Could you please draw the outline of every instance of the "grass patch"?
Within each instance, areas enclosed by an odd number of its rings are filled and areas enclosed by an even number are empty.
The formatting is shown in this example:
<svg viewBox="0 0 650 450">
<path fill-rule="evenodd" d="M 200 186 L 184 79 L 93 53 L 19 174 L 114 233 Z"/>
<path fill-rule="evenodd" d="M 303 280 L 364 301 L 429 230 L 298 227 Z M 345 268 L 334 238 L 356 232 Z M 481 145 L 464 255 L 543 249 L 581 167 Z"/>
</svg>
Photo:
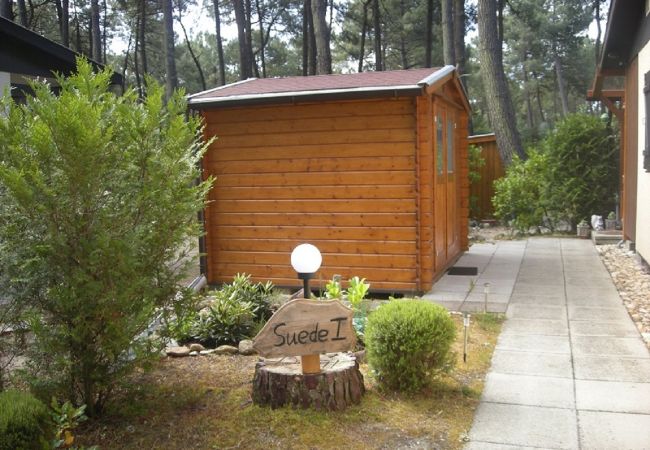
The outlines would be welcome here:
<svg viewBox="0 0 650 450">
<path fill-rule="evenodd" d="M 152 371 L 132 376 L 101 419 L 84 424 L 78 433 L 78 444 L 96 444 L 105 449 L 224 449 L 231 448 L 264 449 L 340 448 L 353 449 L 411 447 L 462 448 L 464 434 L 468 432 L 483 386 L 483 382 L 503 319 L 498 316 L 476 314 L 470 327 L 467 364 L 462 361 L 463 346 L 462 317 L 453 316 L 458 331 L 453 349 L 457 357 L 456 369 L 436 380 L 429 389 L 417 394 L 409 395 L 379 390 L 367 365 L 362 366 L 367 392 L 360 404 L 341 412 L 322 412 L 285 408 L 277 410 L 253 405 L 250 399 L 251 385 L 257 357 L 231 356 L 192 357 L 179 359 L 163 358 Z"/>
</svg>

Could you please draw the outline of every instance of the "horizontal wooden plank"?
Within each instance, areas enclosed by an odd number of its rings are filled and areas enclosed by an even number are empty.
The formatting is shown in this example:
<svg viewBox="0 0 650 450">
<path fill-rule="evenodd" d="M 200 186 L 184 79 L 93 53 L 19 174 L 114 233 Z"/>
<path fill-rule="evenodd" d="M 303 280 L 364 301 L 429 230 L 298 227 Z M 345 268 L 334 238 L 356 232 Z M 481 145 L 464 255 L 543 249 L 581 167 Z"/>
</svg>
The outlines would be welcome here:
<svg viewBox="0 0 650 450">
<path fill-rule="evenodd" d="M 340 101 L 308 103 L 293 105 L 278 105 L 235 107 L 206 110 L 201 112 L 205 119 L 206 123 L 246 123 L 250 121 L 262 121 L 271 117 L 278 120 L 298 118 L 354 117 L 373 116 L 380 114 L 404 114 L 415 113 L 414 99 L 410 98 Z"/>
<path fill-rule="evenodd" d="M 212 263 L 216 273 L 223 274 L 230 274 L 243 273 L 250 274 L 258 278 L 266 279 L 271 277 L 286 278 L 291 278 L 297 275 L 290 265 L 263 265 L 241 264 Z M 371 276 L 373 280 L 382 280 L 400 282 L 416 282 L 416 277 L 415 270 L 393 269 L 362 267 L 347 267 L 323 266 L 323 270 L 337 274 L 344 274 L 353 273 L 359 276 L 367 277 Z"/>
<path fill-rule="evenodd" d="M 348 157 L 342 152 L 339 157 L 303 158 L 298 154 L 294 158 L 274 159 L 271 152 L 259 154 L 259 160 L 228 161 L 211 161 L 205 166 L 209 172 L 218 176 L 224 174 L 244 174 L 306 172 L 334 172 L 351 170 L 362 171 L 407 170 L 413 170 L 415 166 L 415 156 L 389 156 L 368 158 L 364 157 Z"/>
<path fill-rule="evenodd" d="M 381 280 L 371 279 L 367 276 L 359 275 L 365 278 L 371 285 L 370 290 L 374 292 L 378 290 L 392 292 L 414 292 L 416 288 L 415 282 L 407 283 Z M 291 292 L 295 292 L 302 288 L 302 281 L 294 277 L 290 278 L 268 277 L 269 278 L 251 277 L 251 281 L 258 282 L 272 281 L 276 287 L 290 288 Z M 331 279 L 334 274 L 342 275 L 343 279 L 348 279 L 359 274 L 352 274 L 352 272 L 342 274 L 329 271 L 321 271 L 316 278 L 311 280 L 310 285 L 315 293 L 324 292 L 326 283 Z M 212 284 L 229 283 L 237 273 L 231 273 L 233 274 L 220 276 L 214 279 L 208 281 Z"/>
<path fill-rule="evenodd" d="M 325 131 L 332 132 L 354 130 L 393 129 L 413 129 L 415 125 L 415 117 L 411 114 L 392 114 L 390 115 L 379 115 L 355 117 L 334 117 L 328 118 L 322 117 L 310 118 L 298 117 L 290 119 L 276 119 L 273 115 L 262 120 L 237 123 L 215 122 L 209 123 L 207 129 L 218 137 L 227 136 L 264 134 L 291 133 L 314 131 Z"/>
<path fill-rule="evenodd" d="M 348 240 L 326 240 L 316 239 L 309 242 L 318 247 L 322 253 L 349 253 L 372 254 L 400 254 L 413 255 L 416 251 L 416 243 L 412 241 L 384 241 L 378 240 L 370 241 Z M 208 251 L 267 251 L 291 253 L 296 246 L 305 242 L 300 239 L 240 239 L 236 238 L 220 239 L 211 235 L 211 244 Z"/>
<path fill-rule="evenodd" d="M 354 227 L 373 226 L 382 226 L 386 227 L 399 226 L 416 226 L 416 217 L 414 213 L 327 213 L 323 214 L 315 213 L 310 214 L 296 213 L 225 213 L 212 209 L 210 219 L 211 225 L 236 225 L 240 226 L 249 225 L 265 226 L 274 225 L 315 226 L 350 226 Z"/>
<path fill-rule="evenodd" d="M 262 144 L 257 148 L 225 148 L 213 143 L 204 158 L 209 164 L 216 161 L 238 161 L 304 158 L 323 158 L 360 157 L 365 159 L 377 157 L 394 156 L 415 156 L 415 144 L 411 142 L 402 143 L 386 142 L 378 142 L 376 143 L 361 143 L 326 145 L 320 143 L 305 145 L 285 145 L 274 147 L 266 147 Z"/>
<path fill-rule="evenodd" d="M 293 226 L 216 226 L 211 229 L 214 238 L 219 239 L 238 238 L 277 239 L 330 240 L 340 239 L 349 240 L 372 240 L 401 241 L 416 240 L 416 234 L 415 227 L 315 227 Z"/>
<path fill-rule="evenodd" d="M 334 199 L 324 200 L 225 200 L 215 199 L 211 196 L 209 197 L 214 201 L 210 203 L 209 207 L 221 212 L 298 212 L 307 213 L 338 212 L 342 211 L 349 212 L 416 212 L 415 199 L 358 200 L 338 200 Z"/>
<path fill-rule="evenodd" d="M 323 263 L 328 266 L 351 267 L 403 268 L 408 269 L 415 269 L 416 263 L 416 259 L 415 255 L 388 255 L 366 254 L 352 254 L 322 253 Z M 290 261 L 290 253 L 282 252 L 249 252 L 222 251 L 211 254 L 212 261 L 224 263 L 237 264 L 274 265 L 287 265 Z"/>
<path fill-rule="evenodd" d="M 229 187 L 217 185 L 212 197 L 221 200 L 235 199 L 258 200 L 289 199 L 299 200 L 312 199 L 406 199 L 415 197 L 415 185 L 365 186 L 283 186 L 271 187 L 267 186 L 261 187 Z"/>
<path fill-rule="evenodd" d="M 304 172 L 287 174 L 283 173 L 261 174 L 241 174 L 235 175 L 229 174 L 220 175 L 215 181 L 215 186 L 238 186 L 242 187 L 263 186 L 297 186 L 364 185 L 407 185 L 415 183 L 415 175 L 413 171 L 349 171 L 345 172 L 322 172 L 314 173 Z"/>
<path fill-rule="evenodd" d="M 415 142 L 415 131 L 410 129 L 390 129 L 388 130 L 360 130 L 340 132 L 310 132 L 252 135 L 220 136 L 212 145 L 217 148 L 243 148 L 285 146 L 290 145 L 329 144 L 337 144 L 391 142 Z M 215 135 L 217 130 L 209 127 L 204 130 L 207 136 Z"/>
</svg>

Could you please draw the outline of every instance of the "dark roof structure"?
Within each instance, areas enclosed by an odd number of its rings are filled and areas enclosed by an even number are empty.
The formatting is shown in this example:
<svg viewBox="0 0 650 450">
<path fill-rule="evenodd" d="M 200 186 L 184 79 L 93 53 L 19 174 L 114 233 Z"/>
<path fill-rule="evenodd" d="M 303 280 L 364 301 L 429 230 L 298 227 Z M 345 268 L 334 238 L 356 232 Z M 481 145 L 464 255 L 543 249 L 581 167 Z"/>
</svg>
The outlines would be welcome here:
<svg viewBox="0 0 650 450">
<path fill-rule="evenodd" d="M 5 18 L 0 17 L 0 71 L 23 75 L 45 77 L 52 77 L 54 71 L 66 75 L 73 73 L 76 67 L 76 58 L 81 55 L 72 50 L 44 37 L 39 34 Z M 112 78 L 112 84 L 122 85 L 123 79 L 121 74 L 114 72 Z M 93 60 L 89 60 L 96 69 L 101 69 L 105 67 Z"/>
<path fill-rule="evenodd" d="M 189 96 L 189 105 L 195 109 L 211 106 L 259 103 L 281 103 L 322 99 L 335 99 L 386 96 L 413 96 L 421 94 L 427 88 L 441 81 L 452 77 L 455 71 L 454 66 L 445 66 L 441 68 L 424 68 L 405 70 L 310 76 L 300 76 L 277 78 L 249 79 L 205 91 Z"/>
</svg>

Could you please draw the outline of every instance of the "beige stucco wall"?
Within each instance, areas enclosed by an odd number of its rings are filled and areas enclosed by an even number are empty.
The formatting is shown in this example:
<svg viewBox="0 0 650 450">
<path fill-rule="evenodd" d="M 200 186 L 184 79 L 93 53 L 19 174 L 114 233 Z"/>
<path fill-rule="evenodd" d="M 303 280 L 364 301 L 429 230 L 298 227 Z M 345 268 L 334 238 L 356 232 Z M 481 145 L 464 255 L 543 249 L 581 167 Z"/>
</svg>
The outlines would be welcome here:
<svg viewBox="0 0 650 450">
<path fill-rule="evenodd" d="M 644 80 L 644 74 L 650 71 L 650 43 L 641 50 L 638 56 L 639 69 L 638 76 L 638 144 L 637 203 L 636 242 L 637 251 L 646 261 L 650 262 L 650 173 L 645 171 L 643 167 L 643 153 L 645 146 L 645 132 L 646 120 L 650 120 L 650 118 L 646 118 L 645 97 L 643 92 Z"/>
</svg>

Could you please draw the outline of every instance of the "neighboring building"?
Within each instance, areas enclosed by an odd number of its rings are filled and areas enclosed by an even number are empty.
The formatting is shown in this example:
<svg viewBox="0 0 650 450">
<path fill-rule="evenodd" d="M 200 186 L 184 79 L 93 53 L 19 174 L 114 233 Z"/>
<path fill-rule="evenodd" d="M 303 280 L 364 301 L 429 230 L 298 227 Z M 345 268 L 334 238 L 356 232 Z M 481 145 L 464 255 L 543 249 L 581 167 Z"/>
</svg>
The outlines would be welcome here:
<svg viewBox="0 0 650 450">
<path fill-rule="evenodd" d="M 69 75 L 76 69 L 76 58 L 80 55 L 72 50 L 46 38 L 5 18 L 0 17 L 0 94 L 4 93 L 6 87 L 11 87 L 12 98 L 20 102 L 30 90 L 28 84 L 29 80 L 38 77 L 48 79 L 55 90 L 56 88 L 56 81 L 53 76 L 53 72 Z M 114 73 L 112 81 L 116 85 L 121 86 L 123 82 L 121 74 Z M 98 69 L 104 67 L 91 60 L 91 62 Z"/>
<path fill-rule="evenodd" d="M 260 280 L 268 279 L 281 286 L 295 286 L 299 283 L 290 265 L 290 253 L 297 244 L 307 242 L 317 245 L 323 254 L 323 265 L 317 277 L 322 285 L 335 274 L 366 277 L 375 291 L 402 292 L 427 292 L 434 280 L 467 249 L 468 203 L 467 134 L 469 103 L 454 67 L 269 79 L 251 79 L 189 96 L 190 108 L 198 111 L 206 121 L 205 138 L 217 137 L 203 159 L 204 175 L 217 178 L 205 214 L 206 235 L 204 245 L 207 256 L 204 267 L 209 283 L 229 282 L 236 273 L 245 272 Z"/>
<path fill-rule="evenodd" d="M 588 95 L 591 99 L 603 101 L 618 118 L 621 125 L 621 211 L 624 239 L 633 242 L 639 255 L 650 263 L 650 114 L 650 31 L 650 0 L 611 0 L 610 9 L 601 58 L 592 89 Z"/>
</svg>

